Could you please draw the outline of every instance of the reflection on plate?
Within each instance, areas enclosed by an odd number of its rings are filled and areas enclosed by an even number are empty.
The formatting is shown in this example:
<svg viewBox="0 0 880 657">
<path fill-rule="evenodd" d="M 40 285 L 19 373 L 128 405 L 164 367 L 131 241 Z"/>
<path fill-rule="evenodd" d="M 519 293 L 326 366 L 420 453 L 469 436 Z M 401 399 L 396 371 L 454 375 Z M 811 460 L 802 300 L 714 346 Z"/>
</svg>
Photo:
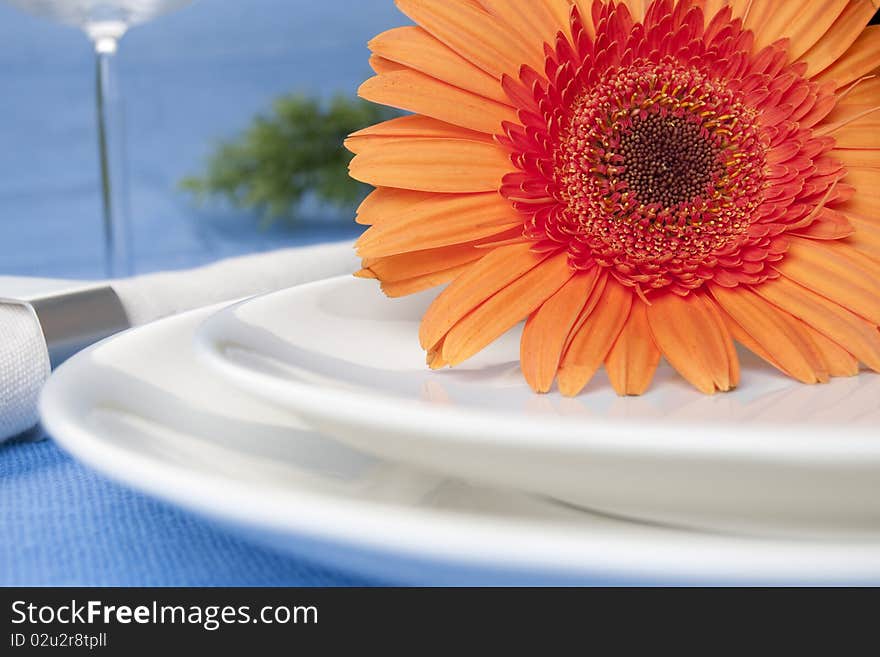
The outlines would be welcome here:
<svg viewBox="0 0 880 657">
<path fill-rule="evenodd" d="M 342 277 L 276 292 L 229 308 L 208 319 L 196 336 L 200 354 L 233 385 L 297 413 L 321 431 L 374 455 L 443 473 L 539 493 L 605 512 L 654 521 L 726 531 L 818 535 L 875 535 L 880 532 L 880 430 L 880 376 L 868 373 L 820 386 L 805 386 L 786 378 L 748 354 L 743 354 L 742 387 L 734 392 L 707 397 L 695 391 L 662 364 L 650 393 L 638 398 L 618 398 L 600 374 L 577 399 L 534 395 L 523 381 L 518 368 L 518 336 L 514 331 L 458 369 L 429 372 L 417 341 L 417 324 L 433 293 L 395 300 L 386 299 L 372 282 Z"/>
</svg>

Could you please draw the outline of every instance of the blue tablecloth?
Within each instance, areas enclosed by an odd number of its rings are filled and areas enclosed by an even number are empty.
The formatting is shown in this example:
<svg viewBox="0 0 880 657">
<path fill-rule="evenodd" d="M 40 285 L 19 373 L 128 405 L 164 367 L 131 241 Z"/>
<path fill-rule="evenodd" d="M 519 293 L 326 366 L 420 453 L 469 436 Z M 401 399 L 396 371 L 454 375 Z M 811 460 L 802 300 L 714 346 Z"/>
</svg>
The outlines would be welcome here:
<svg viewBox="0 0 880 657">
<path fill-rule="evenodd" d="M 257 220 L 222 207 L 196 209 L 175 189 L 178 178 L 199 168 L 212 143 L 240 129 L 278 93 L 301 90 L 325 96 L 338 92 L 351 94 L 368 72 L 365 42 L 376 32 L 403 22 L 389 0 L 361 0 L 340 6 L 306 0 L 201 0 L 190 7 L 132 31 L 121 43 L 120 64 L 125 96 L 136 265 L 139 272 L 197 265 L 223 256 L 355 235 L 353 221 L 317 213 L 293 229 L 256 230 Z M 35 442 L 18 441 L 0 446 L 0 585 L 339 585 L 372 583 L 277 554 L 234 537 L 197 518 L 119 486 L 73 461 L 50 440 Z M 100 221 L 94 121 L 93 66 L 89 44 L 79 32 L 24 15 L 0 3 L 0 274 L 85 277 L 100 275 Z"/>
<path fill-rule="evenodd" d="M 239 539 L 195 517 L 113 483 L 71 459 L 50 441 L 0 446 L 0 585 L 206 586 L 321 586 L 373 584 L 355 575 L 334 571 L 300 560 L 290 558 Z"/>
</svg>

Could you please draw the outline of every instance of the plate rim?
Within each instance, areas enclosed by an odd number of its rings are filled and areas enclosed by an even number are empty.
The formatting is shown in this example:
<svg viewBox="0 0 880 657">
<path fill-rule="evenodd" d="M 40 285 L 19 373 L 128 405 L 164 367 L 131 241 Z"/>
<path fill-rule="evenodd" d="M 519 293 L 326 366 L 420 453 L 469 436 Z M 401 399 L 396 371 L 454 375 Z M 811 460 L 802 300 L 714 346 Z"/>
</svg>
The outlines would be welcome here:
<svg viewBox="0 0 880 657">
<path fill-rule="evenodd" d="M 428 509 L 415 510 L 372 502 L 366 503 L 383 516 L 383 528 L 376 526 L 375 513 L 364 515 L 365 503 L 335 499 L 294 488 L 281 500 L 265 502 L 250 485 L 227 476 L 211 475 L 140 455 L 93 434 L 74 407 L 83 405 L 84 391 L 71 395 L 68 379 L 77 381 L 80 369 L 88 370 L 92 353 L 109 341 L 130 339 L 164 322 L 178 321 L 206 310 L 202 309 L 122 332 L 76 355 L 55 372 L 41 394 L 40 409 L 45 428 L 58 443 L 79 460 L 116 481 L 183 508 L 234 525 L 262 531 L 276 531 L 326 541 L 349 548 L 375 550 L 386 557 L 402 556 L 470 567 L 497 568 L 499 555 L 503 554 L 505 568 L 521 575 L 580 577 L 603 575 L 619 576 L 633 580 L 639 577 L 658 579 L 658 563 L 651 561 L 632 560 L 614 565 L 594 562 L 585 568 L 582 562 L 591 558 L 582 551 L 585 541 L 582 536 L 570 542 L 578 548 L 576 564 L 570 549 L 554 553 L 554 568 L 548 568 L 548 555 L 523 554 L 510 539 L 523 536 L 522 524 L 493 516 L 487 525 L 486 517 L 463 512 L 454 518 L 445 512 Z M 798 571 L 782 555 L 790 553 L 792 541 L 783 541 L 729 537 L 740 544 L 754 545 L 753 541 L 780 552 L 760 573 L 746 572 L 742 564 L 720 576 L 719 558 L 696 567 L 692 559 L 684 570 L 679 563 L 666 558 L 664 580 L 749 582 L 768 581 L 783 583 L 804 580 L 804 570 Z M 845 542 L 803 545 L 805 553 L 832 548 L 849 551 L 856 546 L 869 547 L 868 554 L 859 559 L 834 559 L 837 569 L 826 569 L 819 581 L 880 581 L 880 560 L 873 556 L 878 544 Z M 449 541 L 451 529 L 457 534 L 495 535 L 494 543 L 482 545 L 477 554 L 473 550 L 473 541 Z M 678 530 L 668 530 L 681 539 L 678 549 L 695 541 L 718 541 L 718 536 Z M 406 531 L 397 533 L 393 546 L 388 546 L 388 523 L 392 519 L 396 524 L 418 522 L 418 536 Z M 619 547 L 633 542 L 631 538 L 613 538 Z M 328 506 L 338 517 L 327 523 Z M 296 522 L 291 522 L 291 502 L 296 510 Z M 656 557 L 654 545 L 642 551 Z M 274 515 L 275 508 L 283 508 L 287 513 Z M 543 523 L 534 522 L 528 527 L 537 528 Z M 851 567 L 858 562 L 863 570 Z"/>
<path fill-rule="evenodd" d="M 661 426 L 640 418 L 618 418 L 611 420 L 591 417 L 587 420 L 549 415 L 539 417 L 518 413 L 514 418 L 500 411 L 439 406 L 415 399 L 403 399 L 367 390 L 353 391 L 284 379 L 243 365 L 225 357 L 224 322 L 243 322 L 235 316 L 237 310 L 250 304 L 268 303 L 321 286 L 368 283 L 349 275 L 340 275 L 253 297 L 225 307 L 204 321 L 195 333 L 195 349 L 197 357 L 227 378 L 230 383 L 264 399 L 289 406 L 302 415 L 345 422 L 346 426 L 365 425 L 378 429 L 415 432 L 455 443 L 464 434 L 470 443 L 476 438 L 483 444 L 495 447 L 556 449 L 587 453 L 637 454 L 641 457 L 666 456 L 675 451 L 686 452 L 689 456 L 719 458 L 746 458 L 753 461 L 835 465 L 880 463 L 880 434 L 862 426 L 849 427 L 846 435 L 827 440 L 827 425 L 822 430 L 804 423 L 788 436 L 783 424 L 759 423 L 749 425 L 747 431 L 735 425 L 668 420 Z M 485 423 L 492 425 L 478 434 L 473 429 Z M 633 427 L 651 429 L 647 431 L 632 431 Z M 706 433 L 711 431 L 712 441 L 705 440 Z"/>
</svg>

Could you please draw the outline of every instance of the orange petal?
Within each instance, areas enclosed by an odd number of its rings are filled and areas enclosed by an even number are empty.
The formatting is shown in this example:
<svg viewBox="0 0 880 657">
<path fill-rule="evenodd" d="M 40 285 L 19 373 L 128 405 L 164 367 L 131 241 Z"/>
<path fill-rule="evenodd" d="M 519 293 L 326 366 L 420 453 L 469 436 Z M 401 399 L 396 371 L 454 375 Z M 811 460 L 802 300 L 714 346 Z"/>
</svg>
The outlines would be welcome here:
<svg viewBox="0 0 880 657">
<path fill-rule="evenodd" d="M 459 320 L 491 296 L 508 285 L 539 264 L 548 254 L 538 254 L 531 252 L 531 243 L 522 243 L 497 248 L 473 264 L 435 299 L 422 318 L 419 334 L 421 346 L 427 351 L 434 347 Z"/>
<path fill-rule="evenodd" d="M 840 240 L 853 234 L 855 230 L 853 226 L 844 214 L 826 207 L 818 213 L 812 223 L 805 227 L 799 228 L 791 234 L 804 237 L 821 240 Z"/>
<path fill-rule="evenodd" d="M 757 52 L 781 38 L 788 37 L 793 33 L 797 33 L 803 24 L 812 21 L 820 3 L 813 3 L 798 1 L 779 2 L 779 0 L 752 0 L 750 8 L 744 21 L 744 27 L 753 31 L 755 35 L 755 39 L 753 51 Z M 824 2 L 820 4 L 830 4 Z"/>
<path fill-rule="evenodd" d="M 719 306 L 719 311 L 733 339 L 753 353 L 761 358 L 783 373 L 793 378 L 797 378 L 777 361 L 772 355 L 721 308 Z M 801 381 L 807 383 L 815 382 L 813 376 L 810 381 Z"/>
<path fill-rule="evenodd" d="M 398 7 L 417 24 L 421 26 L 460 55 L 499 80 L 503 74 L 516 75 L 522 65 L 527 64 L 538 70 L 543 70 L 544 59 L 541 53 L 526 48 L 516 39 L 490 14 L 471 5 L 447 0 L 397 0 Z"/>
<path fill-rule="evenodd" d="M 858 191 L 858 195 L 865 195 L 880 199 L 880 168 L 864 167 L 849 167 L 844 181 L 856 187 Z"/>
<path fill-rule="evenodd" d="M 834 137 L 838 149 L 880 149 L 880 131 L 877 126 L 868 121 L 857 121 L 833 130 L 830 134 Z"/>
<path fill-rule="evenodd" d="M 791 322 L 796 322 L 803 331 L 807 334 L 824 361 L 828 374 L 835 377 L 847 377 L 856 375 L 859 371 L 859 361 L 839 345 L 800 320 L 791 316 Z"/>
<path fill-rule="evenodd" d="M 449 282 L 465 271 L 470 264 L 465 264 L 450 268 L 421 275 L 406 279 L 391 281 L 385 281 L 381 282 L 381 288 L 388 297 L 395 298 L 417 293 Z"/>
<path fill-rule="evenodd" d="M 409 115 L 383 122 L 353 133 L 345 140 L 344 144 L 347 149 L 354 153 L 359 153 L 371 148 L 383 148 L 388 141 L 412 138 L 437 138 L 460 139 L 490 143 L 494 143 L 493 138 L 485 133 L 470 130 L 428 117 L 420 115 Z"/>
<path fill-rule="evenodd" d="M 853 226 L 855 228 L 855 232 L 852 237 L 846 241 L 853 244 L 853 238 L 858 237 L 860 232 L 867 231 L 880 231 L 880 216 L 868 217 L 857 214 L 851 210 L 848 209 L 841 212 Z"/>
<path fill-rule="evenodd" d="M 828 152 L 829 156 L 839 160 L 848 167 L 880 167 L 880 149 L 840 149 L 836 148 Z"/>
<path fill-rule="evenodd" d="M 505 104 L 509 101 L 498 80 L 459 55 L 420 27 L 414 26 L 406 26 L 389 30 L 372 39 L 368 44 L 372 52 L 386 59 L 393 61 L 459 88 Z"/>
<path fill-rule="evenodd" d="M 696 4 L 698 4 L 702 8 L 704 15 L 704 19 L 707 24 L 711 21 L 715 14 L 729 4 L 731 5 L 733 12 L 732 16 L 735 18 L 741 16 L 741 8 L 737 7 L 736 2 L 739 0 L 734 0 L 734 2 L 730 3 L 726 0 L 697 0 Z"/>
<path fill-rule="evenodd" d="M 702 294 L 692 293 L 685 297 L 667 293 L 654 298 L 647 310 L 650 328 L 656 344 L 667 360 L 683 377 L 703 393 L 712 394 L 717 390 L 727 391 L 737 383 L 731 379 L 731 373 L 737 371 L 731 361 L 731 354 L 735 357 L 731 337 L 725 325 L 719 321 L 719 315 L 711 311 L 707 304 L 715 303 L 710 299 L 705 299 Z"/>
<path fill-rule="evenodd" d="M 518 243 L 533 241 L 523 235 L 521 229 L 511 228 L 500 234 L 480 240 L 477 249 L 491 249 Z M 516 228 L 521 228 L 518 223 Z"/>
<path fill-rule="evenodd" d="M 650 0 L 623 0 L 623 4 L 625 4 L 629 10 L 630 13 L 635 21 L 641 21 L 645 16 L 647 8 L 650 3 Z M 711 15 L 708 16 L 711 20 Z"/>
<path fill-rule="evenodd" d="M 717 327 L 724 336 L 723 342 L 725 347 L 728 365 L 728 375 L 725 383 L 731 388 L 739 386 L 741 373 L 739 360 L 733 339 L 728 330 L 724 318 L 722 310 L 712 298 L 707 295 L 700 295 L 708 314 L 713 317 Z"/>
<path fill-rule="evenodd" d="M 426 364 L 433 370 L 439 369 L 448 365 L 442 356 L 442 340 L 434 348 L 426 353 Z"/>
<path fill-rule="evenodd" d="M 604 269 L 599 269 L 596 282 L 592 289 L 588 298 L 577 319 L 569 333 L 564 343 L 562 353 L 567 353 L 572 341 L 595 308 L 598 303 L 601 299 L 608 281 L 609 276 Z"/>
<path fill-rule="evenodd" d="M 825 366 L 816 348 L 805 332 L 800 330 L 786 318 L 785 314 L 747 288 L 732 289 L 710 284 L 710 292 L 719 305 L 748 338 L 733 330 L 734 336 L 755 354 L 763 358 L 793 378 L 805 383 L 814 383 L 827 379 Z"/>
<path fill-rule="evenodd" d="M 560 392 L 567 396 L 575 396 L 583 389 L 603 362 L 617 339 L 629 315 L 635 293 L 619 283 L 611 277 L 606 277 L 607 282 L 592 311 L 576 332 L 563 356 L 558 374 L 558 384 Z"/>
<path fill-rule="evenodd" d="M 880 282 L 877 277 L 880 267 L 875 265 L 869 270 L 847 256 L 846 251 L 838 248 L 836 244 L 795 237 L 791 238 L 786 258 L 774 268 L 784 276 L 794 281 L 802 286 L 835 302 L 875 324 L 880 324 Z"/>
<path fill-rule="evenodd" d="M 874 258 L 858 249 L 850 240 L 839 240 L 828 244 L 833 246 L 841 255 L 858 267 L 863 271 L 865 276 L 875 281 L 877 280 L 878 265 Z"/>
<path fill-rule="evenodd" d="M 880 220 L 870 220 L 854 215 L 847 215 L 850 222 L 856 230 L 847 240 L 847 243 L 874 260 L 880 263 Z"/>
<path fill-rule="evenodd" d="M 853 214 L 859 215 L 871 219 L 880 218 L 880 197 L 872 195 L 869 193 L 857 193 L 845 202 L 834 206 L 835 210 L 843 212 L 848 215 Z"/>
<path fill-rule="evenodd" d="M 750 11 L 753 0 L 725 0 L 721 3 L 730 5 L 732 14 L 731 15 L 732 18 L 738 18 L 747 17 Z M 711 19 L 714 14 L 707 14 L 707 18 Z M 718 4 L 717 0 L 715 4 Z"/>
<path fill-rule="evenodd" d="M 592 19 L 592 0 L 574 0 L 574 4 L 577 8 L 586 33 L 591 39 L 595 38 L 596 31 Z"/>
<path fill-rule="evenodd" d="M 425 115 L 472 130 L 488 133 L 500 132 L 502 121 L 517 121 L 516 112 L 509 106 L 470 92 L 410 69 L 380 74 L 368 79 L 358 89 L 358 96 L 370 101 Z"/>
<path fill-rule="evenodd" d="M 557 32 L 564 29 L 565 23 L 560 23 L 552 13 L 547 3 L 533 0 L 480 0 L 482 4 L 488 12 L 494 16 L 498 22 L 506 24 L 512 32 L 516 33 L 523 46 L 534 50 L 534 56 L 543 58 L 543 43 L 555 44 Z"/>
<path fill-rule="evenodd" d="M 499 188 L 502 177 L 513 168 L 505 150 L 495 145 L 456 139 L 412 139 L 388 142 L 383 149 L 369 151 L 354 157 L 349 167 L 352 178 L 377 186 L 384 186 L 423 191 L 459 193 L 494 191 Z"/>
<path fill-rule="evenodd" d="M 776 306 L 800 319 L 817 330 L 876 371 L 880 371 L 880 334 L 876 327 L 834 302 L 811 291 L 786 278 L 774 279 L 754 288 L 755 292 Z"/>
<path fill-rule="evenodd" d="M 641 395 L 648 389 L 659 362 L 661 354 L 653 340 L 647 318 L 646 304 L 637 301 L 633 305 L 628 319 L 607 357 L 605 363 L 611 384 L 619 395 Z"/>
<path fill-rule="evenodd" d="M 566 339 L 578 318 L 595 285 L 599 272 L 597 267 L 589 271 L 576 274 L 538 309 L 527 321 L 522 335 L 520 353 L 521 366 L 525 379 L 535 391 L 543 393 L 549 391 L 556 375 Z"/>
<path fill-rule="evenodd" d="M 848 6 L 850 0 L 823 0 L 817 3 L 795 2 L 781 3 L 777 2 L 777 6 L 800 4 L 803 8 L 780 35 L 789 38 L 788 54 L 790 59 L 796 60 L 824 37 L 833 24 Z"/>
<path fill-rule="evenodd" d="M 880 66 L 880 49 L 877 48 L 880 26 L 869 26 L 864 29 L 858 37 L 841 57 L 813 78 L 819 82 L 833 81 L 837 83 L 838 88 L 845 86 L 861 77 L 870 73 Z M 867 10 L 872 11 L 870 5 Z"/>
<path fill-rule="evenodd" d="M 374 257 L 387 256 L 412 251 L 460 244 L 499 234 L 510 228 L 522 225 L 522 220 L 506 200 L 496 192 L 476 194 L 438 194 L 434 199 L 416 205 L 393 218 L 370 227 L 356 242 L 358 254 L 363 257 Z"/>
<path fill-rule="evenodd" d="M 807 62 L 808 66 L 806 76 L 813 76 L 826 70 L 843 57 L 852 44 L 856 41 L 863 32 L 874 12 L 871 2 L 862 0 L 854 2 L 850 2 L 821 39 L 802 55 L 799 60 Z M 825 79 L 836 79 L 833 77 Z"/>
<path fill-rule="evenodd" d="M 560 31 L 564 32 L 569 39 L 571 38 L 571 32 L 570 17 L 572 6 L 572 0 L 544 0 L 550 12 L 554 17 Z M 635 0 L 643 2 L 645 0 Z"/>
<path fill-rule="evenodd" d="M 357 209 L 356 221 L 361 224 L 370 225 L 393 218 L 410 209 L 415 205 L 435 198 L 437 194 L 430 192 L 424 192 L 384 187 L 380 187 L 369 193 Z"/>
<path fill-rule="evenodd" d="M 363 266 L 369 269 L 374 276 L 384 281 L 397 281 L 415 277 L 459 266 L 479 259 L 487 253 L 475 247 L 481 242 L 475 241 L 458 245 L 415 251 L 396 255 L 365 259 Z"/>
<path fill-rule="evenodd" d="M 880 98 L 880 77 L 873 75 L 859 80 L 848 87 L 840 96 L 840 104 L 854 104 L 871 105 L 876 104 L 878 98 Z"/>
<path fill-rule="evenodd" d="M 834 135 L 836 130 L 847 125 L 855 123 L 863 125 L 880 126 L 880 96 L 872 103 L 838 103 L 835 109 L 824 118 L 821 124 L 817 125 L 815 133 L 821 135 L 829 134 Z"/>
<path fill-rule="evenodd" d="M 568 263 L 568 254 L 564 250 L 546 260 L 500 290 L 457 323 L 446 335 L 443 345 L 443 358 L 452 366 L 459 364 L 477 353 L 531 314 L 568 281 L 574 273 Z"/>
<path fill-rule="evenodd" d="M 376 55 L 371 55 L 368 60 L 371 68 L 376 74 L 384 74 L 402 70 L 406 70 L 407 67 L 391 61 Z"/>
</svg>

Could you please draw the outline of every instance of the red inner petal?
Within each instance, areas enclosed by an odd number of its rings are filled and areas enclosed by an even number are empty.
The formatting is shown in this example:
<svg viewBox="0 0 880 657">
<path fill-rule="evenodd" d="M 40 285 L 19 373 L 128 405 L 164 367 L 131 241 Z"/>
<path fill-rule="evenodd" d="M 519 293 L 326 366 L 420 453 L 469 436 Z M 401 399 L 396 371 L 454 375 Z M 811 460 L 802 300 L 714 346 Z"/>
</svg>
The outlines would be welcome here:
<svg viewBox="0 0 880 657">
<path fill-rule="evenodd" d="M 775 276 L 768 263 L 781 259 L 788 245 L 780 235 L 789 229 L 802 230 L 814 220 L 820 209 L 843 195 L 832 193 L 845 173 L 841 164 L 826 155 L 835 144 L 832 138 L 814 135 L 811 128 L 834 107 L 833 90 L 804 79 L 804 65 L 788 65 L 783 41 L 751 53 L 754 37 L 726 7 L 708 20 L 691 0 L 652 2 L 642 23 L 635 23 L 624 4 L 594 2 L 592 9 L 595 38 L 585 32 L 576 7 L 572 12 L 572 44 L 560 33 L 554 47 L 547 46 L 544 76 L 525 68 L 519 81 L 505 80 L 504 88 L 519 108 L 520 125 L 506 124 L 502 141 L 519 172 L 506 176 L 501 191 L 524 217 L 524 234 L 544 248 L 566 248 L 573 268 L 606 267 L 620 281 L 645 293 L 664 287 L 683 295 L 713 279 L 723 285 L 754 284 Z"/>
</svg>

